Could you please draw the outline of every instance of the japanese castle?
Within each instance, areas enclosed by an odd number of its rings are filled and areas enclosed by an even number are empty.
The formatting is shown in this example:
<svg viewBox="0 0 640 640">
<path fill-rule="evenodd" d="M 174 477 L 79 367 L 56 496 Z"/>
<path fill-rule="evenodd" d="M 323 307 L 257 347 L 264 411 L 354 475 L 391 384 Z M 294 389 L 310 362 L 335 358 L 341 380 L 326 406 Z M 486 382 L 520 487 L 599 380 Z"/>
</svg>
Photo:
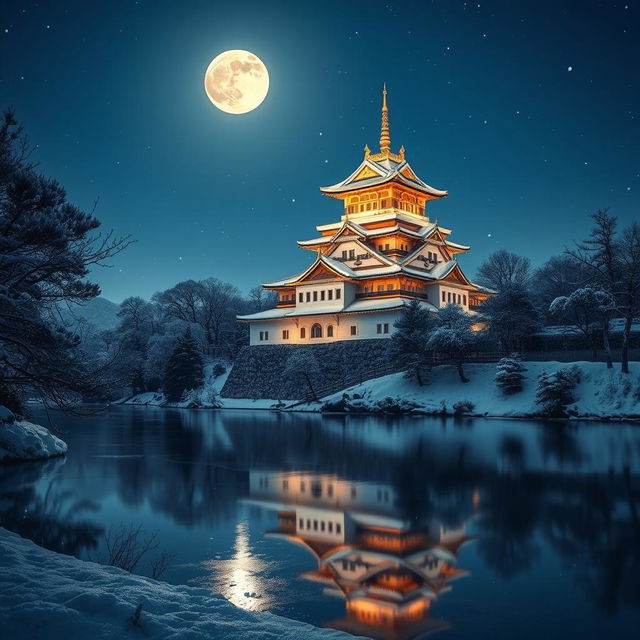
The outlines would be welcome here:
<svg viewBox="0 0 640 640">
<path fill-rule="evenodd" d="M 237 317 L 250 324 L 250 344 L 299 344 L 388 337 L 401 310 L 412 299 L 418 299 L 431 313 L 448 304 L 457 304 L 467 311 L 472 311 L 488 296 L 488 291 L 469 281 L 455 257 L 471 248 L 448 239 L 452 232 L 427 216 L 427 204 L 445 197 L 447 192 L 430 186 L 419 178 L 406 160 L 404 146 L 396 154 L 391 149 L 386 85 L 383 94 L 379 153 L 374 153 L 365 145 L 363 160 L 354 172 L 341 182 L 321 189 L 322 194 L 344 202 L 344 212 L 339 222 L 316 226 L 320 237 L 298 242 L 299 247 L 315 252 L 315 260 L 305 271 L 279 281 L 263 284 L 263 288 L 277 292 L 277 308 Z"/>
</svg>

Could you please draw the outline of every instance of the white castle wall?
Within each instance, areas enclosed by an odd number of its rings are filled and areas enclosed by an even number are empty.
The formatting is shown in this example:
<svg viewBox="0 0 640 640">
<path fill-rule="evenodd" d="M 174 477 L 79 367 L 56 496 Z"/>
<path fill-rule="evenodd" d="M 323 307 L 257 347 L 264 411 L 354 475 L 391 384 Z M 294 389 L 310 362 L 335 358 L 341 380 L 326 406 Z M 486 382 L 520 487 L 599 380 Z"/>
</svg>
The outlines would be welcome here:
<svg viewBox="0 0 640 640">
<path fill-rule="evenodd" d="M 372 339 L 387 339 L 394 332 L 393 325 L 401 313 L 401 309 L 355 314 L 338 313 L 340 309 L 336 309 L 336 313 L 330 313 L 269 320 L 254 321 L 250 323 L 250 345 L 273 344 L 306 344 L 323 343 L 347 340 Z M 322 328 L 322 338 L 311 338 L 312 326 L 319 323 Z M 388 333 L 377 333 L 377 324 L 388 325 Z M 327 337 L 329 324 L 333 327 L 333 337 Z M 289 338 L 283 337 L 283 330 L 289 330 Z M 305 338 L 301 337 L 301 328 L 305 328 Z M 351 326 L 356 326 L 355 336 L 351 332 Z M 259 338 L 262 331 L 262 340 Z"/>
</svg>

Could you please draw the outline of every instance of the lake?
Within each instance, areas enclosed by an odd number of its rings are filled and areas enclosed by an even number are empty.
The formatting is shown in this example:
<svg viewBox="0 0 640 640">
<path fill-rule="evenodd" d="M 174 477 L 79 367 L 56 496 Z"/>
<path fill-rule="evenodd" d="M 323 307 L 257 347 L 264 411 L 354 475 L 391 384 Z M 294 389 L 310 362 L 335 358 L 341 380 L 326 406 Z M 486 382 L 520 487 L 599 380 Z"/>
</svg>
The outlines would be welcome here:
<svg viewBox="0 0 640 640">
<path fill-rule="evenodd" d="M 238 606 L 378 638 L 416 638 L 441 629 L 443 638 L 635 638 L 640 627 L 640 428 L 634 425 L 413 417 L 327 416 L 256 411 L 198 411 L 113 406 L 108 413 L 90 417 L 51 416 L 70 448 L 65 459 L 0 467 L 0 524 L 48 548 L 87 559 L 103 560 L 107 555 L 105 540 L 122 526 L 142 527 L 146 536 L 156 536 L 157 549 L 142 559 L 135 572 L 148 574 L 153 558 L 163 552 L 173 556 L 163 580 L 212 588 Z M 35 409 L 33 419 L 47 425 L 46 415 Z"/>
</svg>

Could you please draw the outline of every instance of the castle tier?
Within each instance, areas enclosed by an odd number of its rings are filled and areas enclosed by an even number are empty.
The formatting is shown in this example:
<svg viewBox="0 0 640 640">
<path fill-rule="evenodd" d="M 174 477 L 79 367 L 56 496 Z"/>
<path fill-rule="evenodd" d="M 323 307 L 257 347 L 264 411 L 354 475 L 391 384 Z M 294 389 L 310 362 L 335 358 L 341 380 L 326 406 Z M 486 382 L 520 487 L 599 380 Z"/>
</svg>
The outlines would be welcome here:
<svg viewBox="0 0 640 640">
<path fill-rule="evenodd" d="M 324 195 L 344 201 L 344 212 L 339 222 L 317 226 L 318 237 L 298 243 L 300 247 L 317 253 L 314 262 L 303 272 L 279 281 L 263 284 L 264 288 L 278 292 L 276 308 L 237 318 L 250 323 L 250 344 L 296 344 L 372 338 L 388 338 L 403 307 L 412 299 L 418 299 L 431 313 L 448 304 L 457 304 L 470 313 L 489 295 L 488 291 L 469 281 L 455 257 L 471 248 L 448 239 L 452 232 L 427 216 L 427 203 L 445 197 L 448 192 L 433 188 L 419 178 L 406 160 L 404 146 L 397 153 L 391 152 L 386 86 L 383 93 L 380 151 L 374 154 L 365 146 L 363 161 L 353 173 L 340 183 L 320 189 Z"/>
</svg>

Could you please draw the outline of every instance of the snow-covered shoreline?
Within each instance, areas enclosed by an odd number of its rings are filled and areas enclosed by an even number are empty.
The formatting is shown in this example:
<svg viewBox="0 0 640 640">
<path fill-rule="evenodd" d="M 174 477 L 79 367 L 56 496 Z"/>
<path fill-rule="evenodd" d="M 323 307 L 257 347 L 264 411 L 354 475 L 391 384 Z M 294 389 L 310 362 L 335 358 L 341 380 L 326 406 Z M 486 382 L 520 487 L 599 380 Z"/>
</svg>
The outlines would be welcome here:
<svg viewBox="0 0 640 640">
<path fill-rule="evenodd" d="M 465 401 L 472 403 L 473 409 L 467 413 L 474 416 L 501 418 L 539 418 L 545 416 L 536 400 L 537 380 L 542 372 L 552 373 L 575 365 L 579 371 L 579 381 L 574 392 L 575 401 L 567 406 L 568 419 L 616 421 L 625 420 L 640 421 L 640 362 L 630 363 L 631 373 L 621 374 L 619 368 L 607 369 L 603 363 L 583 362 L 572 363 L 548 362 L 523 362 L 525 369 L 522 392 L 506 396 L 494 383 L 496 364 L 470 364 L 465 366 L 465 373 L 469 379 L 469 383 L 461 383 L 454 366 L 442 366 L 432 369 L 422 387 L 412 380 L 407 380 L 401 372 L 371 380 L 324 398 L 327 403 L 338 403 L 348 393 L 351 412 L 380 413 L 380 402 L 390 398 L 400 408 L 400 412 L 417 414 L 454 415 L 454 404 Z"/>
<path fill-rule="evenodd" d="M 340 640 L 354 637 L 337 631 L 322 629 L 267 613 L 255 613 L 240 609 L 219 595 L 203 588 L 171 585 L 47 550 L 0 527 L 0 627 L 5 638 L 37 640 L 75 640 L 144 637 L 172 640 L 209 640 L 214 637 L 229 640 L 298 640 L 303 637 L 312 640 Z M 134 611 L 142 604 L 138 626 L 133 624 Z"/>
<path fill-rule="evenodd" d="M 18 420 L 8 409 L 0 406 L 0 463 L 44 459 L 64 455 L 67 451 L 67 444 L 44 427 L 24 420 Z"/>
<path fill-rule="evenodd" d="M 640 421 L 640 362 L 631 362 L 629 374 L 621 374 L 618 365 L 608 370 L 605 364 L 596 362 L 563 363 L 559 362 L 522 362 L 526 369 L 522 391 L 511 395 L 504 395 L 494 382 L 496 364 L 465 364 L 465 372 L 470 381 L 462 384 L 454 367 L 443 365 L 432 369 L 426 376 L 426 383 L 421 388 L 415 381 L 406 379 L 403 373 L 396 373 L 373 379 L 327 396 L 321 403 L 300 404 L 293 400 L 225 398 L 218 395 L 228 374 L 198 392 L 203 396 L 215 394 L 216 403 L 199 402 L 195 407 L 187 402 L 170 404 L 164 402 L 163 394 L 153 393 L 141 394 L 120 402 L 121 404 L 185 408 L 206 408 L 254 410 L 282 410 L 304 412 L 320 412 L 324 403 L 339 403 L 346 393 L 349 397 L 348 408 L 342 413 L 382 413 L 380 403 L 391 398 L 391 413 L 450 415 L 455 414 L 454 403 L 468 401 L 474 405 L 468 415 L 497 418 L 534 418 L 545 417 L 536 400 L 537 379 L 543 371 L 551 373 L 574 366 L 580 370 L 580 380 L 575 391 L 575 402 L 568 406 L 568 418 L 613 421 L 629 420 Z"/>
</svg>

